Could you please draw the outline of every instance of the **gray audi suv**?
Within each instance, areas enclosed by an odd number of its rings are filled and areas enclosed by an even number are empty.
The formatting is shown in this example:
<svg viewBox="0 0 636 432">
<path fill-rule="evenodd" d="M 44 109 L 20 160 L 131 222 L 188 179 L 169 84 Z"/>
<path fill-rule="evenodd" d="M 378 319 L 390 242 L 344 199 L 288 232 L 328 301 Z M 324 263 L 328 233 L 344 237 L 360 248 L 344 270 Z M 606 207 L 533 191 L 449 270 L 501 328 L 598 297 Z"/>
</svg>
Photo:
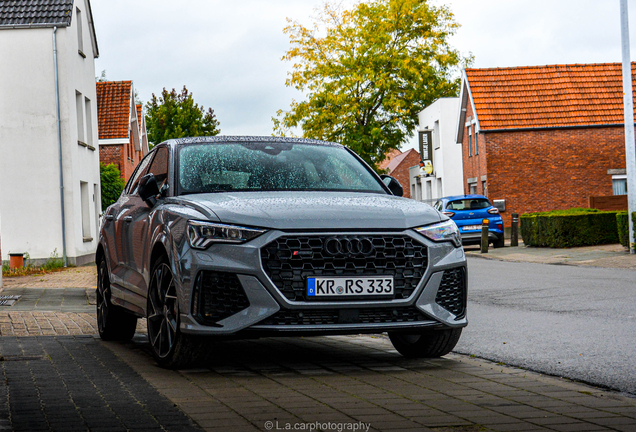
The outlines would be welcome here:
<svg viewBox="0 0 636 432">
<path fill-rule="evenodd" d="M 189 365 L 203 350 L 211 350 L 213 339 L 375 333 L 387 332 L 396 350 L 406 357 L 439 357 L 453 350 L 466 324 L 467 267 L 456 224 L 427 204 L 403 198 L 400 183 L 390 176 L 379 176 L 350 149 L 337 144 L 307 139 L 220 136 L 177 139 L 158 144 L 139 164 L 117 202 L 105 210 L 96 257 L 98 270 L 97 293 L 97 318 L 100 337 L 107 340 L 129 340 L 134 335 L 138 318 L 145 318 L 153 356 L 162 367 L 175 368 Z"/>
</svg>

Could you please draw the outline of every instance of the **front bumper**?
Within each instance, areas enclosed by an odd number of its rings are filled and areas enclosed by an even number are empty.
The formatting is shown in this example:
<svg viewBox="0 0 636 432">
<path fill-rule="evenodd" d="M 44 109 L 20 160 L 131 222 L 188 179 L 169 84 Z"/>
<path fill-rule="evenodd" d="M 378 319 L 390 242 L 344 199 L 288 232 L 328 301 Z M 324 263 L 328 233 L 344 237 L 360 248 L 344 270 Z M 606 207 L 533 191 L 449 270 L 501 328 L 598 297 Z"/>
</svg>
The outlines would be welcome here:
<svg viewBox="0 0 636 432">
<path fill-rule="evenodd" d="M 455 248 L 450 242 L 434 243 L 412 230 L 399 232 L 373 233 L 358 232 L 354 233 L 320 233 L 320 236 L 355 235 L 360 236 L 399 236 L 425 246 L 427 258 L 425 267 L 420 268 L 417 281 L 407 290 L 391 299 L 335 299 L 320 301 L 310 301 L 281 287 L 280 278 L 272 281 L 272 270 L 264 270 L 261 248 L 271 245 L 281 238 L 318 236 L 318 233 L 286 233 L 273 230 L 243 245 L 217 244 L 204 251 L 187 249 L 180 258 L 177 281 L 180 292 L 180 328 L 183 333 L 213 336 L 231 336 L 277 334 L 281 335 L 375 333 L 390 331 L 462 327 L 467 324 L 465 311 L 467 282 L 466 259 L 462 248 Z M 201 320 L 200 307 L 201 274 L 236 274 L 235 286 L 240 286 L 246 298 L 222 299 L 229 305 L 219 319 Z M 234 314 L 231 308 L 243 308 Z"/>
</svg>

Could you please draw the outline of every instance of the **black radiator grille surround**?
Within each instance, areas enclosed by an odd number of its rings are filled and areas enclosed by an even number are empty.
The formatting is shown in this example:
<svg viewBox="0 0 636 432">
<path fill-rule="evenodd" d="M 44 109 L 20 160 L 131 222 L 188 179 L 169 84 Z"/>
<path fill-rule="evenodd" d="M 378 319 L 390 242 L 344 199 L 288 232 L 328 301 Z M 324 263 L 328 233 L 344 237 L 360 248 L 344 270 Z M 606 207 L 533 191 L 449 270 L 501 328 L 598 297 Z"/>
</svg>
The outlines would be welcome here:
<svg viewBox="0 0 636 432">
<path fill-rule="evenodd" d="M 249 307 L 250 303 L 240 282 L 236 274 L 224 272 L 206 271 L 201 271 L 198 275 L 196 280 L 194 297 L 198 300 L 198 310 L 195 316 L 199 321 L 206 323 L 214 323 L 237 313 Z"/>
<path fill-rule="evenodd" d="M 306 301 L 306 278 L 317 276 L 352 276 L 357 277 L 394 276 L 394 299 L 405 299 L 411 295 L 424 275 L 428 264 L 427 247 L 407 235 L 400 234 L 388 235 L 377 235 L 353 234 L 349 235 L 325 235 L 283 236 L 269 243 L 261 248 L 261 257 L 263 268 L 275 285 L 289 301 Z M 344 241 L 350 241 L 359 239 L 370 240 L 373 245 L 371 252 L 334 254 L 328 252 L 325 248 L 326 241 L 334 238 Z"/>
<path fill-rule="evenodd" d="M 281 310 L 275 314 L 260 322 L 256 325 L 274 325 L 278 326 L 293 325 L 319 325 L 352 324 L 395 323 L 405 323 L 427 321 L 431 320 L 414 307 L 402 307 L 400 308 L 371 308 L 349 309 L 314 309 L 292 310 Z"/>
<path fill-rule="evenodd" d="M 467 296 L 466 293 L 466 275 L 464 267 L 460 267 L 455 269 L 445 270 L 436 296 L 435 302 L 442 307 L 455 315 L 457 320 L 465 316 Z"/>
</svg>

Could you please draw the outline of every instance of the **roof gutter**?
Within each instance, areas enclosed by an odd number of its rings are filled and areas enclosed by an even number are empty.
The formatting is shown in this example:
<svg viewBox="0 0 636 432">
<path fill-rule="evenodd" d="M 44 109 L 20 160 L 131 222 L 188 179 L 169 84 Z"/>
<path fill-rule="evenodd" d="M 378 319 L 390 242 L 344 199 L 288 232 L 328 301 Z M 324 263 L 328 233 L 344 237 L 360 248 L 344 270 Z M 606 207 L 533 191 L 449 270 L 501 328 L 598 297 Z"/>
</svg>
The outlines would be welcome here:
<svg viewBox="0 0 636 432">
<path fill-rule="evenodd" d="M 54 69 L 56 100 L 56 105 L 58 144 L 59 153 L 60 193 L 61 212 L 63 255 L 64 267 L 68 266 L 67 258 L 66 237 L 65 214 L 64 191 L 63 166 L 62 149 L 61 124 L 60 106 L 59 87 L 58 63 L 57 54 L 57 40 L 56 36 L 57 28 L 56 25 L 53 29 L 53 47 Z"/>
<path fill-rule="evenodd" d="M 68 28 L 69 24 L 57 23 L 36 23 L 34 24 L 27 24 L 1 25 L 0 30 L 7 29 L 15 29 L 36 28 L 55 28 L 64 26 Z"/>
<path fill-rule="evenodd" d="M 480 132 L 482 133 L 499 132 L 512 132 L 529 131 L 552 130 L 578 129 L 593 128 L 616 127 L 623 127 L 624 125 L 622 122 L 617 124 L 606 124 L 584 125 L 561 126 L 545 127 L 536 127 L 514 128 L 487 129 L 481 129 Z"/>
</svg>

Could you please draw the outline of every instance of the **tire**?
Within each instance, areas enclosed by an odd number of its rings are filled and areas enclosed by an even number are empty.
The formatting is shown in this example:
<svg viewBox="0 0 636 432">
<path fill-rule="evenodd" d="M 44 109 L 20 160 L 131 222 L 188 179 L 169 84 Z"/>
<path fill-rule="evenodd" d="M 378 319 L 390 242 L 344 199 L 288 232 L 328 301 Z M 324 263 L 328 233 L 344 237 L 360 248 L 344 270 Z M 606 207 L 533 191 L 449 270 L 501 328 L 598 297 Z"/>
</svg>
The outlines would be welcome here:
<svg viewBox="0 0 636 432">
<path fill-rule="evenodd" d="M 438 330 L 431 330 L 416 334 L 412 334 L 397 332 L 389 332 L 388 334 L 391 341 L 396 350 L 405 357 L 410 358 L 434 358 L 443 356 L 449 353 L 456 345 L 462 333 L 462 328 Z"/>
<path fill-rule="evenodd" d="M 111 300 L 111 291 L 109 273 L 105 258 L 99 261 L 98 270 L 98 276 L 96 294 L 96 306 L 98 330 L 101 339 L 108 341 L 127 341 L 131 340 L 135 333 L 137 322 L 137 318 L 133 315 L 125 311 L 121 308 L 113 304 Z"/>
<path fill-rule="evenodd" d="M 493 243 L 493 247 L 496 248 L 503 248 L 505 244 L 505 240 L 503 236 L 494 242 Z"/>
<path fill-rule="evenodd" d="M 170 369 L 176 369 L 188 366 L 198 359 L 201 350 L 195 338 L 182 333 L 179 328 L 179 306 L 176 287 L 168 258 L 164 255 L 155 262 L 152 268 L 150 285 L 148 290 L 147 317 L 148 338 L 153 355 L 157 363 L 162 367 Z"/>
</svg>

